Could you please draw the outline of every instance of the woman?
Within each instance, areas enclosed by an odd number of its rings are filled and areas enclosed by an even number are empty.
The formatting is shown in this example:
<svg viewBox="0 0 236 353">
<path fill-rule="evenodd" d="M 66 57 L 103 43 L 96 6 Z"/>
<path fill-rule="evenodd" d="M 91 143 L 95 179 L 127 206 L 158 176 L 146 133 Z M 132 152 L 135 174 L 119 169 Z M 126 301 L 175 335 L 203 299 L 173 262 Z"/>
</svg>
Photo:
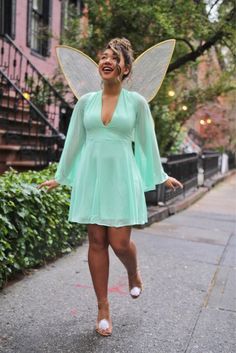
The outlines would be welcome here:
<svg viewBox="0 0 236 353">
<path fill-rule="evenodd" d="M 133 61 L 133 53 L 130 42 L 126 39 L 115 38 L 109 42 L 101 56 L 98 67 L 103 87 L 101 91 L 88 93 L 81 97 L 74 108 L 65 143 L 56 174 L 55 179 L 43 182 L 39 187 L 47 186 L 49 191 L 61 184 L 72 186 L 71 201 L 69 215 L 69 221 L 87 224 L 89 243 L 88 257 L 89 267 L 98 303 L 98 313 L 96 325 L 96 331 L 104 337 L 112 334 L 112 324 L 109 310 L 108 291 L 109 258 L 108 249 L 110 245 L 127 270 L 130 295 L 135 299 L 139 297 L 142 291 L 142 281 L 138 268 L 136 247 L 131 238 L 131 225 L 147 223 L 147 212 L 144 191 L 155 189 L 155 185 L 162 183 L 171 188 L 182 187 L 181 183 L 164 172 L 161 163 L 154 128 L 153 120 L 146 100 L 140 94 L 122 89 L 122 81 L 130 75 Z M 133 139 L 135 148 L 133 154 L 132 143 Z"/>
</svg>

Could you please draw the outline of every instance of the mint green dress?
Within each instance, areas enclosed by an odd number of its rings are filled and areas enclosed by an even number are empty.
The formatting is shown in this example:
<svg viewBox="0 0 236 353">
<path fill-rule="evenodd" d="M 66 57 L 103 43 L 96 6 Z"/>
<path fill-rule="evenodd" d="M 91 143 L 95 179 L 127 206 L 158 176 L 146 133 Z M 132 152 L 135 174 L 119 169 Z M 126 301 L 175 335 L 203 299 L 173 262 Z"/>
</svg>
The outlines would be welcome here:
<svg viewBox="0 0 236 353">
<path fill-rule="evenodd" d="M 69 215 L 69 221 L 85 224 L 96 224 L 116 227 L 130 225 L 143 224 L 147 222 L 147 210 L 144 192 L 155 189 L 156 185 L 162 183 L 169 178 L 164 171 L 161 162 L 155 134 L 153 119 L 147 101 L 139 94 L 122 88 L 112 119 L 108 124 L 104 125 L 101 118 L 102 104 L 102 91 L 93 92 L 83 95 L 75 105 L 69 126 L 65 143 L 55 176 L 55 179 L 58 183 L 72 187 Z M 133 153 L 132 142 L 134 140 L 135 147 Z"/>
</svg>

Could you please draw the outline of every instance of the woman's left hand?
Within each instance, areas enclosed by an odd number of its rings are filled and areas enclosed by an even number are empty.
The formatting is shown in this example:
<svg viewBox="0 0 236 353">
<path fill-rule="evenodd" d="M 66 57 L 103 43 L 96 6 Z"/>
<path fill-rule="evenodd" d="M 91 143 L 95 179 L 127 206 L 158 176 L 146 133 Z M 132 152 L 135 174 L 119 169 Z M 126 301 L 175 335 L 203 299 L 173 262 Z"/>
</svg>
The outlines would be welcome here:
<svg viewBox="0 0 236 353">
<path fill-rule="evenodd" d="M 174 190 L 174 192 L 176 188 L 179 187 L 183 189 L 183 184 L 176 179 L 172 177 L 168 177 L 168 178 L 165 182 L 165 186 Z"/>
</svg>

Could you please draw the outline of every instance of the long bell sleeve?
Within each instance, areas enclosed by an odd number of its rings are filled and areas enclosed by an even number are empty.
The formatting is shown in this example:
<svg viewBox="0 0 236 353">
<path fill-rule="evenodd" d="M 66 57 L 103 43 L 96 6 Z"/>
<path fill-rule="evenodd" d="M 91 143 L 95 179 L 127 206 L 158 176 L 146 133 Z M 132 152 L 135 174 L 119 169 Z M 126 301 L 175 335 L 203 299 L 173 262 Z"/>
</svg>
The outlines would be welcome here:
<svg viewBox="0 0 236 353">
<path fill-rule="evenodd" d="M 74 181 L 77 173 L 78 165 L 81 153 L 86 137 L 86 133 L 83 122 L 84 109 L 88 93 L 79 99 L 74 108 L 70 121 L 63 149 L 54 179 L 60 184 L 69 186 L 73 186 Z"/>
<path fill-rule="evenodd" d="M 137 165 L 141 175 L 144 187 L 144 191 L 154 190 L 157 184 L 160 184 L 164 182 L 168 179 L 168 175 L 164 172 L 160 157 L 158 145 L 156 137 L 155 130 L 154 121 L 148 104 L 144 97 L 137 93 L 136 94 L 137 101 L 136 108 L 136 121 L 134 135 L 135 151 L 134 149 L 135 158 Z"/>
</svg>

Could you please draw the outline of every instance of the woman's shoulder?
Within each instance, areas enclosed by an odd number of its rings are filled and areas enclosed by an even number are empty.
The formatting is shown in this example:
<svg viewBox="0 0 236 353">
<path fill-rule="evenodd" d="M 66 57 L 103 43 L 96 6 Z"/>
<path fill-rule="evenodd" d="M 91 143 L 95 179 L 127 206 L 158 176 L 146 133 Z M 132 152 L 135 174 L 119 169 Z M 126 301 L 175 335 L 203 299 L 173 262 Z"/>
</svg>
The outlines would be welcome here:
<svg viewBox="0 0 236 353">
<path fill-rule="evenodd" d="M 148 103 L 144 96 L 143 96 L 139 93 L 137 91 L 133 91 L 127 90 L 125 88 L 126 93 L 133 102 L 139 105 L 144 105 L 148 104 Z"/>
<path fill-rule="evenodd" d="M 98 92 L 92 91 L 94 92 L 90 92 L 86 93 L 79 97 L 77 101 L 75 106 L 84 106 L 91 98 L 95 96 Z"/>
<path fill-rule="evenodd" d="M 91 91 L 93 92 L 89 92 L 82 95 L 79 99 L 79 100 L 84 101 L 86 101 L 90 98 L 98 94 L 99 91 Z"/>
</svg>

